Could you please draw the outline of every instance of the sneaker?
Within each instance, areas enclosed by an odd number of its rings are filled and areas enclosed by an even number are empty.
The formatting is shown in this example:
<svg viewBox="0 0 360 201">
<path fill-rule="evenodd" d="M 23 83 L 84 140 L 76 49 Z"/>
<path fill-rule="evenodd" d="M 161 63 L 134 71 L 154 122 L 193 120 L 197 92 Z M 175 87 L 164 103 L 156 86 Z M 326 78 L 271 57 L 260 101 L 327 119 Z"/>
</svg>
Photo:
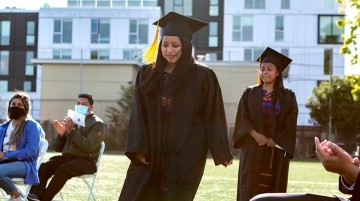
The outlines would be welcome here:
<svg viewBox="0 0 360 201">
<path fill-rule="evenodd" d="M 28 200 L 31 201 L 40 201 L 39 197 L 35 194 L 31 193 L 29 193 L 27 197 Z"/>
<path fill-rule="evenodd" d="M 15 197 L 11 197 L 8 201 L 23 201 L 25 200 L 21 197 L 23 196 L 20 196 L 16 198 Z"/>
</svg>

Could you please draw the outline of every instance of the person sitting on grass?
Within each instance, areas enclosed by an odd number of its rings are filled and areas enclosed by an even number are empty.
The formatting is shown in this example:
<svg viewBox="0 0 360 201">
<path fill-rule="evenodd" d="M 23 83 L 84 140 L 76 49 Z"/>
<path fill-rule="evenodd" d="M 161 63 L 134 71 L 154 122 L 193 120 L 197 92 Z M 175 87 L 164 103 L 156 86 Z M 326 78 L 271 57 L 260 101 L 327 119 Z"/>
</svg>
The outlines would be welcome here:
<svg viewBox="0 0 360 201">
<path fill-rule="evenodd" d="M 339 190 L 343 193 L 352 195 L 352 197 L 348 199 L 342 198 L 335 196 L 326 196 L 318 195 L 307 193 L 272 193 L 262 194 L 258 195 L 251 199 L 251 201 L 340 201 L 349 201 L 347 200 L 356 201 L 360 201 L 360 178 L 359 174 L 360 170 L 360 163 L 357 157 L 354 158 L 336 144 L 330 141 L 325 140 L 320 143 L 319 139 L 315 137 L 316 154 L 326 171 L 335 173 L 339 174 Z"/>
</svg>

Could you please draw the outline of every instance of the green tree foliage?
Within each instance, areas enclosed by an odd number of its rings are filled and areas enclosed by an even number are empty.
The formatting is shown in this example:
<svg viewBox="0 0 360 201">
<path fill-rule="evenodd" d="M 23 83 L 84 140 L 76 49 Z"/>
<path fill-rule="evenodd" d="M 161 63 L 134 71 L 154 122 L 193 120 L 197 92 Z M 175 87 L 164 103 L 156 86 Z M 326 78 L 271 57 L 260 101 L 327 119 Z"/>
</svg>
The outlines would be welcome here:
<svg viewBox="0 0 360 201">
<path fill-rule="evenodd" d="M 105 109 L 106 115 L 111 121 L 108 127 L 108 131 L 106 143 L 107 148 L 114 149 L 114 148 L 122 150 L 124 148 L 127 130 L 130 117 L 130 113 L 133 102 L 134 87 L 132 83 L 126 86 L 122 85 L 120 88 L 120 98 L 117 102 L 117 107 L 109 106 Z"/>
<path fill-rule="evenodd" d="M 352 91 L 354 90 L 354 86 L 359 86 L 360 81 L 359 76 L 346 76 L 344 79 L 334 76 L 331 81 L 331 85 L 329 81 L 325 81 L 321 82 L 319 86 L 313 89 L 312 95 L 305 106 L 311 110 L 310 115 L 314 122 L 323 126 L 327 126 L 329 124 L 330 108 L 331 108 L 331 118 L 333 128 L 337 129 L 338 133 L 341 135 L 354 134 L 358 134 L 360 131 L 360 120 L 359 115 L 357 111 L 360 111 L 360 102 L 355 100 Z M 330 97 L 331 99 L 331 107 L 330 106 Z"/>
<path fill-rule="evenodd" d="M 343 6 L 340 8 L 340 12 L 345 13 L 345 15 L 343 19 L 338 20 L 337 25 L 340 27 L 344 27 L 348 28 L 349 31 L 345 34 L 343 35 L 344 39 L 343 45 L 340 51 L 341 54 L 347 54 L 352 55 L 352 58 L 351 63 L 355 65 L 358 61 L 358 46 L 357 41 L 359 37 L 360 31 L 359 26 L 360 28 L 360 1 L 356 0 L 336 0 Z"/>
</svg>

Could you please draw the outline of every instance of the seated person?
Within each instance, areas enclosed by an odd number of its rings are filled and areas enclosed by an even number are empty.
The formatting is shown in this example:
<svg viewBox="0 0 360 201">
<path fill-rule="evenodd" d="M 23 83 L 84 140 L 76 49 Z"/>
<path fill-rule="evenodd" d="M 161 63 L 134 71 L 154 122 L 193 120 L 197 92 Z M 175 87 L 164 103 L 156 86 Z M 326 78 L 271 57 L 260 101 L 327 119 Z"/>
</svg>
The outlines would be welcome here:
<svg viewBox="0 0 360 201">
<path fill-rule="evenodd" d="M 17 91 L 16 92 L 9 101 L 8 110 L 8 118 L 10 119 L 0 126 L 0 148 L 1 146 L 0 155 L 0 186 L 5 192 L 11 196 L 10 201 L 19 201 L 23 199 L 10 178 L 25 178 L 25 184 L 35 184 L 39 183 L 36 166 L 36 162 L 42 129 L 39 123 L 32 119 L 31 115 L 29 114 L 30 108 L 30 98 L 25 92 Z M 6 161 L 12 161 L 10 162 L 5 162 Z"/>
<path fill-rule="evenodd" d="M 79 94 L 78 97 L 75 108 L 76 112 L 86 115 L 85 122 L 85 127 L 78 126 L 74 124 L 70 117 L 66 117 L 61 123 L 55 120 L 53 126 L 58 134 L 54 141 L 54 147 L 55 151 L 62 152 L 62 155 L 52 157 L 48 162 L 41 164 L 39 172 L 40 185 L 32 186 L 28 199 L 32 200 L 51 201 L 62 188 L 69 179 L 86 174 L 94 174 L 97 170 L 96 163 L 99 156 L 99 152 L 101 148 L 101 144 L 105 138 L 104 133 L 104 124 L 102 120 L 93 113 L 94 103 L 92 96 L 89 94 Z M 52 177 L 52 178 L 47 186 L 48 180 Z"/>
<path fill-rule="evenodd" d="M 358 157 L 353 158 L 346 152 L 337 145 L 329 141 L 325 140 L 320 143 L 318 138 L 315 138 L 316 154 L 318 158 L 324 167 L 327 171 L 339 174 L 339 190 L 343 193 L 352 195 L 352 198 L 347 199 L 334 196 L 327 196 L 317 195 L 306 193 L 272 193 L 262 194 L 258 195 L 251 199 L 251 201 L 318 201 L 344 201 L 349 200 L 356 201 L 360 200 L 360 178 L 359 174 L 360 170 L 359 164 L 360 164 Z"/>
</svg>

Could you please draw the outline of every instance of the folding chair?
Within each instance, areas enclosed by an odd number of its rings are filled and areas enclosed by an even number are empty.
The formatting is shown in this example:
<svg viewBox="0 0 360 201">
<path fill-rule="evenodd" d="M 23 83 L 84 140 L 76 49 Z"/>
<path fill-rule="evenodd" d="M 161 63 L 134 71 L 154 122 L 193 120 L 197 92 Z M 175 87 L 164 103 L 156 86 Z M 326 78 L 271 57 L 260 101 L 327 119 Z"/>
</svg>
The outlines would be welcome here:
<svg viewBox="0 0 360 201">
<path fill-rule="evenodd" d="M 92 200 L 96 200 L 95 196 L 93 192 L 95 185 L 95 183 L 98 171 L 99 171 L 100 162 L 105 149 L 105 142 L 103 141 L 101 145 L 101 150 L 100 148 L 99 156 L 98 160 L 96 164 L 97 168 L 97 171 L 93 174 L 87 174 L 79 176 L 78 178 L 82 179 L 85 183 L 89 189 L 88 201 L 90 201 L 91 196 L 94 199 Z M 63 200 L 64 200 L 63 196 L 61 192 L 61 190 L 59 193 L 62 201 Z"/>
<path fill-rule="evenodd" d="M 17 189 L 21 194 L 25 201 L 26 200 L 32 185 L 28 184 L 24 184 L 25 179 L 23 178 L 12 178 L 12 180 L 14 183 Z M 38 156 L 36 162 L 36 166 L 37 170 L 39 169 L 40 165 L 41 164 L 45 154 L 46 154 L 48 147 L 48 142 L 45 138 L 41 138 L 40 140 L 39 151 Z M 18 186 L 24 186 L 24 188 L 23 189 Z"/>
</svg>

